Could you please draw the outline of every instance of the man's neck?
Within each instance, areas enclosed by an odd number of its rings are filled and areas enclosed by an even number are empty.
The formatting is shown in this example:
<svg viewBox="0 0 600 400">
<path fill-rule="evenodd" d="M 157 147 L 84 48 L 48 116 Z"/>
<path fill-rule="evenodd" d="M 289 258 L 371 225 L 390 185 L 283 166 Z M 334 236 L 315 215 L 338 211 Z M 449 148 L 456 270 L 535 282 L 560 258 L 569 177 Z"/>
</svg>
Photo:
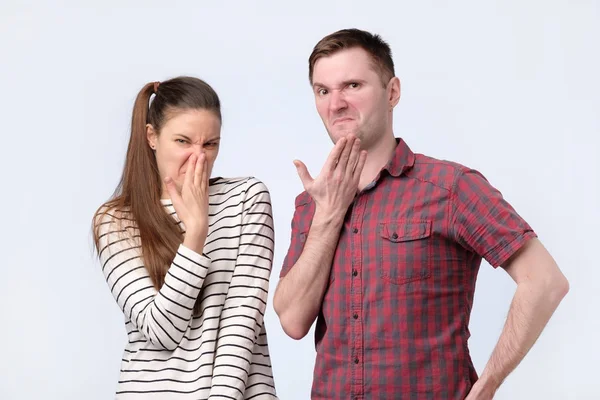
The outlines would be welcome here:
<svg viewBox="0 0 600 400">
<path fill-rule="evenodd" d="M 363 189 L 375 179 L 385 165 L 387 165 L 394 155 L 397 144 L 393 134 L 387 134 L 382 139 L 375 143 L 370 148 L 366 149 L 368 153 L 366 162 L 360 177 L 359 190 Z"/>
</svg>

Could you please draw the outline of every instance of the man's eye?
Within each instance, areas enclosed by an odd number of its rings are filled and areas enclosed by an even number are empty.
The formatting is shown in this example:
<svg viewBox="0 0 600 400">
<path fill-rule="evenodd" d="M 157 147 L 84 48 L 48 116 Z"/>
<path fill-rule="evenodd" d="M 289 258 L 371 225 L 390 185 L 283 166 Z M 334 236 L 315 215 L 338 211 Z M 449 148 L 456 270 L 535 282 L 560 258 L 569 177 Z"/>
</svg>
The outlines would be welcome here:
<svg viewBox="0 0 600 400">
<path fill-rule="evenodd" d="M 176 142 L 184 144 L 187 142 L 183 139 L 176 139 Z"/>
<path fill-rule="evenodd" d="M 209 142 L 204 145 L 207 147 L 214 147 L 218 144 L 215 142 Z"/>
<path fill-rule="evenodd" d="M 318 94 L 322 96 L 327 94 L 327 90 L 325 89 L 319 89 L 318 92 Z"/>
<path fill-rule="evenodd" d="M 350 83 L 349 86 L 351 88 L 358 88 L 360 86 L 359 83 L 353 82 L 354 83 Z"/>
</svg>

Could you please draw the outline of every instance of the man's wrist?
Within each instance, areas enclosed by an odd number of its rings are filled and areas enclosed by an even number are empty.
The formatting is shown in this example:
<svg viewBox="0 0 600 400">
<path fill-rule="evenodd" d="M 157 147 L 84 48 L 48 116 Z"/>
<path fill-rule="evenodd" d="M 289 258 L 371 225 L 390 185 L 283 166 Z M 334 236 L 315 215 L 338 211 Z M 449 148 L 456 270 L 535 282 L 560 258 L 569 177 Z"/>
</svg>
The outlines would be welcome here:
<svg viewBox="0 0 600 400">
<path fill-rule="evenodd" d="M 317 204 L 313 218 L 313 223 L 322 226 L 341 226 L 343 223 L 345 212 L 338 210 L 331 210 L 321 209 Z"/>
<path fill-rule="evenodd" d="M 476 388 L 479 394 L 483 396 L 482 398 L 488 398 L 492 399 L 495 393 L 498 389 L 502 381 L 484 372 L 475 384 L 474 389 Z"/>
</svg>

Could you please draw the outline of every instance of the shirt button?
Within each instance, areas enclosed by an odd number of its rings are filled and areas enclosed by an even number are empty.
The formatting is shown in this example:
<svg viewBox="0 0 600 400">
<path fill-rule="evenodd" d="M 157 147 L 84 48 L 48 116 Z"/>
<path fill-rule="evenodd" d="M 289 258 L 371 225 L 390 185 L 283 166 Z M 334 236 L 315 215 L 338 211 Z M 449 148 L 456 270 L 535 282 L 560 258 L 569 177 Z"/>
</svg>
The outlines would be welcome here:
<svg viewBox="0 0 600 400">
<path fill-rule="evenodd" d="M 354 313 L 353 317 L 354 319 L 358 319 L 358 314 L 356 313 Z"/>
<path fill-rule="evenodd" d="M 357 270 L 355 268 L 352 273 L 352 274 L 355 278 L 358 274 Z"/>
<path fill-rule="evenodd" d="M 359 360 L 357 356 L 354 360 L 354 363 L 357 364 L 359 363 Z"/>
<path fill-rule="evenodd" d="M 358 228 L 353 228 L 353 233 L 356 233 L 354 234 L 358 233 Z"/>
<path fill-rule="evenodd" d="M 398 234 L 397 233 L 393 233 L 392 236 L 393 239 L 397 239 L 398 238 Z"/>
</svg>

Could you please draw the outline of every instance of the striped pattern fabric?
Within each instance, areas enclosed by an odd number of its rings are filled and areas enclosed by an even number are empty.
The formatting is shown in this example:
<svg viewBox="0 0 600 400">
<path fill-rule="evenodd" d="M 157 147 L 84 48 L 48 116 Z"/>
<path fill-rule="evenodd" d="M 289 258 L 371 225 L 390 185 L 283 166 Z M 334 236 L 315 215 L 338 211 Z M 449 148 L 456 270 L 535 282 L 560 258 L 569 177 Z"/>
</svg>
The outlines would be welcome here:
<svg viewBox="0 0 600 400">
<path fill-rule="evenodd" d="M 116 399 L 276 399 L 266 332 L 263 322 L 273 257 L 274 235 L 270 195 L 265 185 L 255 178 L 230 179 L 216 178 L 211 180 L 209 191 L 209 228 L 203 254 L 198 254 L 182 245 L 178 249 L 160 290 L 156 291 L 142 261 L 139 233 L 127 210 L 108 210 L 96 220 L 100 227 L 99 259 L 108 286 L 124 316 L 128 340 L 123 355 Z M 185 227 L 178 217 L 170 200 L 162 200 L 165 210 L 185 233 Z M 201 300 L 200 312 L 194 314 L 194 304 L 199 296 Z"/>
</svg>

